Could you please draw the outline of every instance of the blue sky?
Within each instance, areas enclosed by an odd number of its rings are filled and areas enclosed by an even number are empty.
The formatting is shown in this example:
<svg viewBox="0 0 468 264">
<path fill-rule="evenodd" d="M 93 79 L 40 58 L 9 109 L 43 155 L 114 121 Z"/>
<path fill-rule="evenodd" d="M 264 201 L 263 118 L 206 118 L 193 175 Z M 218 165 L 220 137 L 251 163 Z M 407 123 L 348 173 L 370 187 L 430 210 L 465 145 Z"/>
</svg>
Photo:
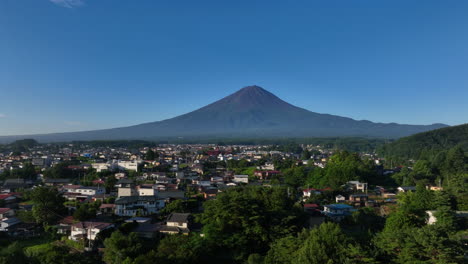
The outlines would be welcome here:
<svg viewBox="0 0 468 264">
<path fill-rule="evenodd" d="M 194 110 L 252 84 L 260 85 L 286 101 L 312 111 L 374 121 L 419 124 L 444 123 L 454 125 L 468 122 L 468 1 L 422 1 L 298 0 L 294 1 L 144 0 L 135 1 L 101 0 L 1 0 L 0 6 L 0 135 L 74 131 L 123 126 L 165 119 Z"/>
</svg>

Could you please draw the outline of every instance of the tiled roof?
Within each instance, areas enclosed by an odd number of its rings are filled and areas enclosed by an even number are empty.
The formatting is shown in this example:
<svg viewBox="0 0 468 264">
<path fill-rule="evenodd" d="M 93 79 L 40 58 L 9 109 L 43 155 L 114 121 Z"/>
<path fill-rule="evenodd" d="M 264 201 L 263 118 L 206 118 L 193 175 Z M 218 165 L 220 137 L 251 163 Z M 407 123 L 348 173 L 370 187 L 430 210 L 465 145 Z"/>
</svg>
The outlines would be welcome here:
<svg viewBox="0 0 468 264">
<path fill-rule="evenodd" d="M 0 208 L 0 214 L 3 214 L 11 210 L 10 208 Z"/>
<path fill-rule="evenodd" d="M 78 228 L 93 228 L 99 229 L 101 230 L 106 228 L 112 225 L 111 223 L 99 222 L 79 222 L 75 224 L 73 224 L 73 227 Z"/>
<path fill-rule="evenodd" d="M 174 213 L 170 214 L 167 220 L 167 222 L 188 222 L 188 218 L 190 215 L 190 213 Z"/>
</svg>

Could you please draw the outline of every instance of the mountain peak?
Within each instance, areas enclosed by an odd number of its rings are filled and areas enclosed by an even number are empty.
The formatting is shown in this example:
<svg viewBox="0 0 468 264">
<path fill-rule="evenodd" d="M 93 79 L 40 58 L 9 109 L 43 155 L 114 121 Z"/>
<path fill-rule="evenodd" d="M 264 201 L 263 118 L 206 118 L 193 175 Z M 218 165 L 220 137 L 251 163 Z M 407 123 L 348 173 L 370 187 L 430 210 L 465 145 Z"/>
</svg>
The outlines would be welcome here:
<svg viewBox="0 0 468 264">
<path fill-rule="evenodd" d="M 249 96 L 257 96 L 272 95 L 271 93 L 261 87 L 256 85 L 251 85 L 253 86 L 247 86 L 243 88 L 242 88 L 232 95 Z"/>
<path fill-rule="evenodd" d="M 253 85 L 251 86 L 247 86 L 228 96 L 217 102 L 224 105 L 227 104 L 231 105 L 234 104 L 238 107 L 244 107 L 249 108 L 267 106 L 288 104 L 270 92 L 257 85 Z"/>
</svg>

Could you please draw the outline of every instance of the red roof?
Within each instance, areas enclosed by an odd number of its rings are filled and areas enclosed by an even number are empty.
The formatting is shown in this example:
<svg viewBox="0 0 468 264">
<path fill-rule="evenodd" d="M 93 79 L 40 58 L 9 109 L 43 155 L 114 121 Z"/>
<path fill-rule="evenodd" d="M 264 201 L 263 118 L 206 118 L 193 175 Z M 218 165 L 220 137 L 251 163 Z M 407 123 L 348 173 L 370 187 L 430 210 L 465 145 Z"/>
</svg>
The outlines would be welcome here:
<svg viewBox="0 0 468 264">
<path fill-rule="evenodd" d="M 319 206 L 316 204 L 304 204 L 304 208 L 316 208 Z"/>
<path fill-rule="evenodd" d="M 110 208 L 114 208 L 115 206 L 115 204 L 101 204 L 100 209 Z"/>
<path fill-rule="evenodd" d="M 0 208 L 0 214 L 3 214 L 11 210 L 10 208 Z"/>
<path fill-rule="evenodd" d="M 12 196 L 14 195 L 10 194 L 0 194 L 0 200 L 3 200 Z"/>
<path fill-rule="evenodd" d="M 69 216 L 65 217 L 58 222 L 61 224 L 73 224 L 74 222 L 74 220 L 73 216 Z"/>
<path fill-rule="evenodd" d="M 93 184 L 103 184 L 106 182 L 100 179 L 97 180 L 95 180 L 94 179 Z"/>
</svg>

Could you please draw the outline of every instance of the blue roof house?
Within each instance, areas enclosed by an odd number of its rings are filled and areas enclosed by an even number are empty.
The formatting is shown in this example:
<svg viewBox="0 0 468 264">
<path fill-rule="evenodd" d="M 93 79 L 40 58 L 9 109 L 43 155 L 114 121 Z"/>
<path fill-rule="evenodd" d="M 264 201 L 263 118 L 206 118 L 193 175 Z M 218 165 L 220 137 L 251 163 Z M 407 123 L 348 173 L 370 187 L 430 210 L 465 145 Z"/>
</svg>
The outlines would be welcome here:
<svg viewBox="0 0 468 264">
<path fill-rule="evenodd" d="M 321 212 L 325 215 L 330 218 L 334 221 L 338 222 L 340 221 L 347 216 L 351 215 L 355 210 L 352 206 L 345 204 L 332 204 L 328 205 L 324 205 L 324 210 Z"/>
</svg>

